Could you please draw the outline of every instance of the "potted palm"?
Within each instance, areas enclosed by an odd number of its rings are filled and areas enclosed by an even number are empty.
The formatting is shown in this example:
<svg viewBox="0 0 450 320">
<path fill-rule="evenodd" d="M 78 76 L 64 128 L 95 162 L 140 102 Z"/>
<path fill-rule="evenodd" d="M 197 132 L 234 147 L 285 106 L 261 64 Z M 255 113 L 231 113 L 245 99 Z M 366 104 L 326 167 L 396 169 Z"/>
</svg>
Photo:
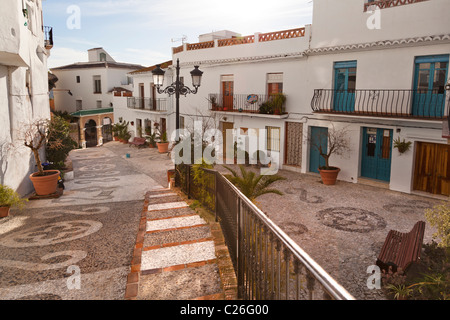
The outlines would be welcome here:
<svg viewBox="0 0 450 320">
<path fill-rule="evenodd" d="M 157 133 L 157 139 L 160 140 L 156 143 L 159 153 L 164 153 L 168 152 L 169 141 L 168 140 L 166 131 L 161 132 L 161 131 L 159 128 L 159 123 L 155 123 L 154 126 L 155 126 L 155 130 Z"/>
<path fill-rule="evenodd" d="M 225 168 L 232 173 L 223 175 L 232 183 L 248 198 L 253 202 L 255 202 L 256 198 L 264 194 L 272 193 L 280 195 L 284 194 L 277 189 L 269 188 L 271 184 L 275 183 L 277 181 L 286 180 L 286 178 L 276 175 L 259 175 L 252 171 L 247 171 L 243 165 L 239 165 L 241 176 L 236 171 L 229 167 L 224 165 Z"/>
<path fill-rule="evenodd" d="M 310 139 L 310 143 L 312 147 L 316 148 L 321 156 L 325 161 L 325 166 L 319 167 L 319 171 L 322 180 L 325 185 L 332 185 L 336 184 L 337 178 L 341 168 L 335 167 L 330 165 L 329 160 L 332 155 L 344 155 L 350 151 L 350 142 L 347 136 L 347 131 L 345 128 L 337 130 L 333 127 L 332 129 L 327 131 L 327 133 L 320 133 L 314 138 Z M 322 142 L 327 141 L 327 148 Z"/>
<path fill-rule="evenodd" d="M 11 188 L 7 186 L 3 185 L 0 184 L 0 218 L 3 218 L 8 216 L 11 207 L 22 208 L 27 200 L 20 197 L 18 193 Z"/>
<path fill-rule="evenodd" d="M 38 171 L 30 175 L 29 177 L 33 184 L 35 191 L 38 196 L 44 196 L 56 193 L 60 172 L 59 170 L 44 170 L 40 157 L 40 149 L 47 143 L 47 147 L 51 149 L 58 149 L 62 147 L 60 141 L 47 142 L 47 136 L 51 134 L 49 127 L 49 121 L 45 119 L 39 120 L 29 124 L 24 124 L 20 132 L 22 135 L 23 140 L 26 147 L 30 148 L 34 156 Z"/>
</svg>

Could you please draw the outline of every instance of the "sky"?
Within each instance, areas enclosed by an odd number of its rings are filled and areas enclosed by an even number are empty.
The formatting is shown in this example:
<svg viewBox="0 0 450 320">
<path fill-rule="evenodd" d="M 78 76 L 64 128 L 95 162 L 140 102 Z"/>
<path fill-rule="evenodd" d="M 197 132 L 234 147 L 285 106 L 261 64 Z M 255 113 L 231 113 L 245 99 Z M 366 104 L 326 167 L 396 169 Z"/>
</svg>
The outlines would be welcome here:
<svg viewBox="0 0 450 320">
<path fill-rule="evenodd" d="M 97 47 L 103 47 L 116 61 L 150 66 L 171 60 L 171 48 L 180 46 L 183 35 L 187 37 L 187 43 L 197 43 L 199 35 L 215 31 L 228 30 L 247 36 L 259 32 L 263 33 L 297 28 L 312 23 L 312 0 L 221 0 L 78 0 L 43 0 L 44 25 L 53 27 L 54 44 L 48 64 L 49 68 L 80 62 L 88 61 L 86 50 Z"/>
</svg>

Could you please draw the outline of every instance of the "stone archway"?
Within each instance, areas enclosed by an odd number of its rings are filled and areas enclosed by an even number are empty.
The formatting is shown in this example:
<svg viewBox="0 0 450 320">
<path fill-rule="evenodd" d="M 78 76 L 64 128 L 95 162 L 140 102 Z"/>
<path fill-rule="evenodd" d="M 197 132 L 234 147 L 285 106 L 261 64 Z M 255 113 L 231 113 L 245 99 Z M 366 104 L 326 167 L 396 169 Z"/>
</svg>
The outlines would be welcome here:
<svg viewBox="0 0 450 320">
<path fill-rule="evenodd" d="M 97 125 L 96 123 L 92 118 L 85 123 L 84 130 L 84 135 L 86 143 L 86 147 L 96 147 L 98 143 L 97 132 Z"/>
</svg>

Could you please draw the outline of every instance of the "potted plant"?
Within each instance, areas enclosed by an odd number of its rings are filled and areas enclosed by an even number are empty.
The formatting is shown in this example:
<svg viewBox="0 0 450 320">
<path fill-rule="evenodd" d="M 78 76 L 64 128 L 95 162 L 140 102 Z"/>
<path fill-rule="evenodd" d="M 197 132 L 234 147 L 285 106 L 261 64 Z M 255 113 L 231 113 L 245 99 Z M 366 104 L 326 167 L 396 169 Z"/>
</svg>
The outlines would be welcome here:
<svg viewBox="0 0 450 320">
<path fill-rule="evenodd" d="M 394 148 L 397 148 L 400 154 L 402 154 L 410 150 L 412 143 L 411 141 L 406 142 L 406 141 L 404 138 L 402 142 L 400 139 L 400 137 L 398 137 L 398 139 L 394 141 Z"/>
<path fill-rule="evenodd" d="M 319 167 L 319 172 L 321 176 L 322 180 L 325 185 L 333 185 L 336 183 L 337 177 L 341 169 L 330 165 L 329 160 L 332 155 L 343 155 L 350 151 L 350 141 L 348 140 L 346 127 L 336 131 L 334 127 L 328 131 L 326 135 L 324 133 L 318 134 L 314 137 L 309 139 L 312 147 L 316 148 L 321 156 L 325 161 L 325 166 Z M 328 148 L 321 144 L 323 141 L 327 141 Z"/>
<path fill-rule="evenodd" d="M 159 142 L 157 142 L 157 145 L 159 153 L 167 153 L 168 151 L 169 142 L 167 138 L 167 134 L 168 133 L 164 132 L 160 135 L 159 140 Z"/>
<path fill-rule="evenodd" d="M 152 132 L 154 133 L 148 135 L 147 137 L 150 149 L 151 148 L 155 148 L 157 143 L 156 138 L 157 140 L 156 136 L 156 132 Z"/>
<path fill-rule="evenodd" d="M 45 119 L 43 120 L 38 120 L 29 124 L 23 124 L 23 126 L 19 132 L 22 136 L 25 146 L 31 149 L 33 153 L 38 171 L 29 176 L 35 189 L 36 195 L 41 196 L 50 195 L 56 193 L 60 172 L 59 170 L 44 170 L 41 161 L 39 151 L 45 144 L 50 131 L 49 130 L 49 121 Z M 60 149 L 62 146 L 59 140 L 54 142 L 50 142 L 47 147 L 51 149 Z"/>
<path fill-rule="evenodd" d="M 114 137 L 114 141 L 119 141 L 120 124 L 118 123 L 114 124 L 113 124 L 112 128 L 112 132 Z"/>
<path fill-rule="evenodd" d="M 274 94 L 276 95 L 271 96 L 271 103 L 273 111 L 273 113 L 277 115 L 280 115 L 285 111 L 283 110 L 286 99 L 286 97 L 285 95 L 281 93 Z"/>
<path fill-rule="evenodd" d="M 165 153 L 168 152 L 169 141 L 168 140 L 166 131 L 161 131 L 159 128 L 159 123 L 155 123 L 154 126 L 155 126 L 155 130 L 157 133 L 157 137 L 156 139 L 158 140 L 156 144 L 159 152 L 161 153 Z"/>
<path fill-rule="evenodd" d="M 27 200 L 26 199 L 22 199 L 17 192 L 16 192 L 11 188 L 7 186 L 3 185 L 0 184 L 0 218 L 8 217 L 11 206 L 12 207 L 22 208 Z"/>
</svg>

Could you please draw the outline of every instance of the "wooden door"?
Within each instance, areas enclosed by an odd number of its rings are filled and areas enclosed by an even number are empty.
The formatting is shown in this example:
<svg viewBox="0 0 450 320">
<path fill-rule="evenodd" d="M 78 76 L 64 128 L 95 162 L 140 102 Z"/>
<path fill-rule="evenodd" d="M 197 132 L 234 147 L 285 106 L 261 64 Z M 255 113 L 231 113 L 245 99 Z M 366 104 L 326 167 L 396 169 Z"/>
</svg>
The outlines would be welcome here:
<svg viewBox="0 0 450 320">
<path fill-rule="evenodd" d="M 319 173 L 319 168 L 326 165 L 325 159 L 320 155 L 319 148 L 320 146 L 324 151 L 328 151 L 328 128 L 322 127 L 311 127 L 310 155 L 309 168 L 310 172 Z"/>
<path fill-rule="evenodd" d="M 222 84 L 222 93 L 223 99 L 222 104 L 225 111 L 229 110 L 227 111 L 233 110 L 233 104 L 234 86 L 234 82 L 232 81 L 223 81 Z"/>
<path fill-rule="evenodd" d="M 364 128 L 363 133 L 363 144 L 361 162 L 361 176 L 363 177 L 390 182 L 392 153 L 393 135 L 393 131 L 388 129 L 368 128 Z"/>
<path fill-rule="evenodd" d="M 139 87 L 140 85 L 140 109 L 145 109 L 145 98 L 144 100 L 145 95 L 144 88 L 144 84 L 140 84 Z"/>
<path fill-rule="evenodd" d="M 429 193 L 450 196 L 450 178 L 449 155 L 450 146 L 448 145 L 435 144 L 431 143 L 418 143 L 417 146 L 414 179 L 414 190 L 423 191 Z"/>
<path fill-rule="evenodd" d="M 150 87 L 151 91 L 150 90 L 151 94 L 151 103 L 150 105 L 152 106 L 152 110 L 157 110 L 157 105 L 156 92 L 156 88 L 154 84 L 151 84 L 151 89 Z"/>
<path fill-rule="evenodd" d="M 300 167 L 301 165 L 302 155 L 303 125 L 302 123 L 286 122 L 285 139 L 285 164 L 288 165 L 296 166 Z"/>
<path fill-rule="evenodd" d="M 234 124 L 229 122 L 222 122 L 222 128 L 223 146 L 223 157 L 224 161 L 226 161 L 227 149 L 227 130 L 233 130 L 234 126 Z M 230 147 L 232 147 L 234 151 L 234 146 L 233 144 L 232 144 L 230 144 Z"/>
</svg>

